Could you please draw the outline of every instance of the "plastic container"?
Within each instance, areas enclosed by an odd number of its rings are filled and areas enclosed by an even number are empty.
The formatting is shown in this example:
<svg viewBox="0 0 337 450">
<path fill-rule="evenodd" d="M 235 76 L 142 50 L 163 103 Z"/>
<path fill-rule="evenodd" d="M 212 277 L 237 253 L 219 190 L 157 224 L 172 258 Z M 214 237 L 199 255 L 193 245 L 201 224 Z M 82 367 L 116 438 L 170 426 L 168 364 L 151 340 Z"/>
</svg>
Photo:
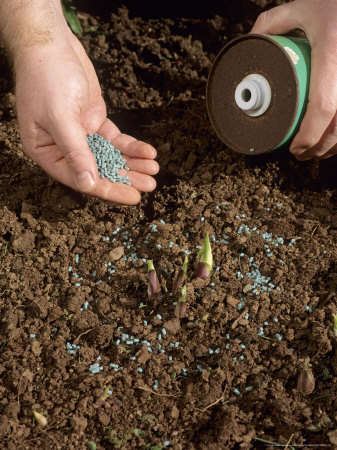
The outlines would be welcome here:
<svg viewBox="0 0 337 450">
<path fill-rule="evenodd" d="M 249 34 L 240 37 L 228 43 L 218 54 L 210 70 L 207 86 L 207 107 L 210 120 L 214 129 L 221 140 L 229 147 L 238 152 L 246 154 L 259 154 L 273 151 L 289 144 L 296 133 L 304 116 L 307 104 L 310 80 L 311 56 L 311 47 L 306 39 L 294 37 Z"/>
</svg>

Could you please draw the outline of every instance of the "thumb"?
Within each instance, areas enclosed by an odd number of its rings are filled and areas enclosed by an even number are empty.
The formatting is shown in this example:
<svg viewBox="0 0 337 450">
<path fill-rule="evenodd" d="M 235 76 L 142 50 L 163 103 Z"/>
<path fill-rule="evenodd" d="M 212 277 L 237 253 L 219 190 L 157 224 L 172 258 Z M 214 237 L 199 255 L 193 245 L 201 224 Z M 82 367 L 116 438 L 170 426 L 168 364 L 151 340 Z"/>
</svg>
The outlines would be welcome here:
<svg viewBox="0 0 337 450">
<path fill-rule="evenodd" d="M 286 33 L 296 28 L 299 28 L 300 26 L 295 16 L 295 12 L 296 2 L 291 2 L 293 3 L 284 4 L 271 9 L 264 12 L 259 15 L 250 33 L 263 34 L 270 34 L 274 35 Z"/>
<path fill-rule="evenodd" d="M 97 178 L 97 168 L 95 158 L 87 143 L 85 130 L 82 127 L 79 121 L 74 118 L 67 117 L 57 121 L 57 125 L 53 125 L 50 131 L 58 148 L 62 154 L 71 171 L 73 174 L 76 187 L 81 191 L 87 193 L 91 192 L 95 186 Z"/>
</svg>

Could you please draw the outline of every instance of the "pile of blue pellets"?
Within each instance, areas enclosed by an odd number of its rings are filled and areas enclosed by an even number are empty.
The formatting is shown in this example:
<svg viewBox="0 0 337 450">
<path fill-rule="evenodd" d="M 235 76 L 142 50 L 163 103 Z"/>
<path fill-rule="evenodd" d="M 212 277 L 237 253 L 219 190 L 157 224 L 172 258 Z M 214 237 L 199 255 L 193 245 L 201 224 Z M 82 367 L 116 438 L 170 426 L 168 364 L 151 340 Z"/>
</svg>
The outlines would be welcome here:
<svg viewBox="0 0 337 450">
<path fill-rule="evenodd" d="M 118 182 L 130 185 L 130 183 L 127 176 L 120 176 L 119 169 L 129 170 L 129 168 L 125 165 L 126 161 L 122 156 L 120 151 L 114 147 L 110 141 L 105 139 L 97 133 L 93 135 L 91 133 L 87 138 L 87 142 L 95 157 L 98 169 L 98 172 L 101 178 L 106 178 L 112 182 Z"/>
</svg>

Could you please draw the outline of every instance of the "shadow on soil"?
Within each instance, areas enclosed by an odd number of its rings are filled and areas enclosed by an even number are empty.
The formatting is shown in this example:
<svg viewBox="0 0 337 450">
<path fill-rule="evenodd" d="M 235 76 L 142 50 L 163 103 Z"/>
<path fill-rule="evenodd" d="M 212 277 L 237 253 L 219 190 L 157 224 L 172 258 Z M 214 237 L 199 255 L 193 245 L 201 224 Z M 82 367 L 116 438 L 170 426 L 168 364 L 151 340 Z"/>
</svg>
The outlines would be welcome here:
<svg viewBox="0 0 337 450">
<path fill-rule="evenodd" d="M 164 18 L 173 18 L 178 16 L 186 18 L 204 19 L 214 17 L 215 14 L 222 15 L 226 17 L 230 17 L 232 22 L 240 22 L 242 11 L 245 11 L 245 15 L 256 16 L 262 9 L 250 0 L 197 0 L 193 2 L 182 2 L 178 0 L 173 0 L 169 2 L 158 2 L 147 0 L 141 2 L 129 0 L 112 2 L 109 0 L 102 0 L 94 2 L 90 0 L 74 0 L 74 4 L 80 11 L 84 11 L 94 15 L 98 15 L 104 19 L 108 19 L 110 14 L 116 11 L 120 6 L 125 5 L 130 12 L 130 17 L 139 16 L 145 19 Z"/>
</svg>

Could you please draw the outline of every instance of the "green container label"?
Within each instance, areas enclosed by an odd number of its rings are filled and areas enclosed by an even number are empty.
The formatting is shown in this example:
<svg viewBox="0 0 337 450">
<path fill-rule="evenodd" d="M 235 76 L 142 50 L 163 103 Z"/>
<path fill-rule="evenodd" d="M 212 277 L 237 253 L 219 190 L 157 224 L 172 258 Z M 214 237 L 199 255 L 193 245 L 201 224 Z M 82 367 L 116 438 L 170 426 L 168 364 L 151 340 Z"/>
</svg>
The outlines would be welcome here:
<svg viewBox="0 0 337 450">
<path fill-rule="evenodd" d="M 306 111 L 308 99 L 310 81 L 311 59 L 311 48 L 308 40 L 303 38 L 280 36 L 276 36 L 268 35 L 269 38 L 282 47 L 289 57 L 292 62 L 297 74 L 299 90 L 299 100 L 297 114 L 294 122 L 288 134 L 285 138 L 274 150 L 290 142 L 297 132 Z"/>
</svg>

